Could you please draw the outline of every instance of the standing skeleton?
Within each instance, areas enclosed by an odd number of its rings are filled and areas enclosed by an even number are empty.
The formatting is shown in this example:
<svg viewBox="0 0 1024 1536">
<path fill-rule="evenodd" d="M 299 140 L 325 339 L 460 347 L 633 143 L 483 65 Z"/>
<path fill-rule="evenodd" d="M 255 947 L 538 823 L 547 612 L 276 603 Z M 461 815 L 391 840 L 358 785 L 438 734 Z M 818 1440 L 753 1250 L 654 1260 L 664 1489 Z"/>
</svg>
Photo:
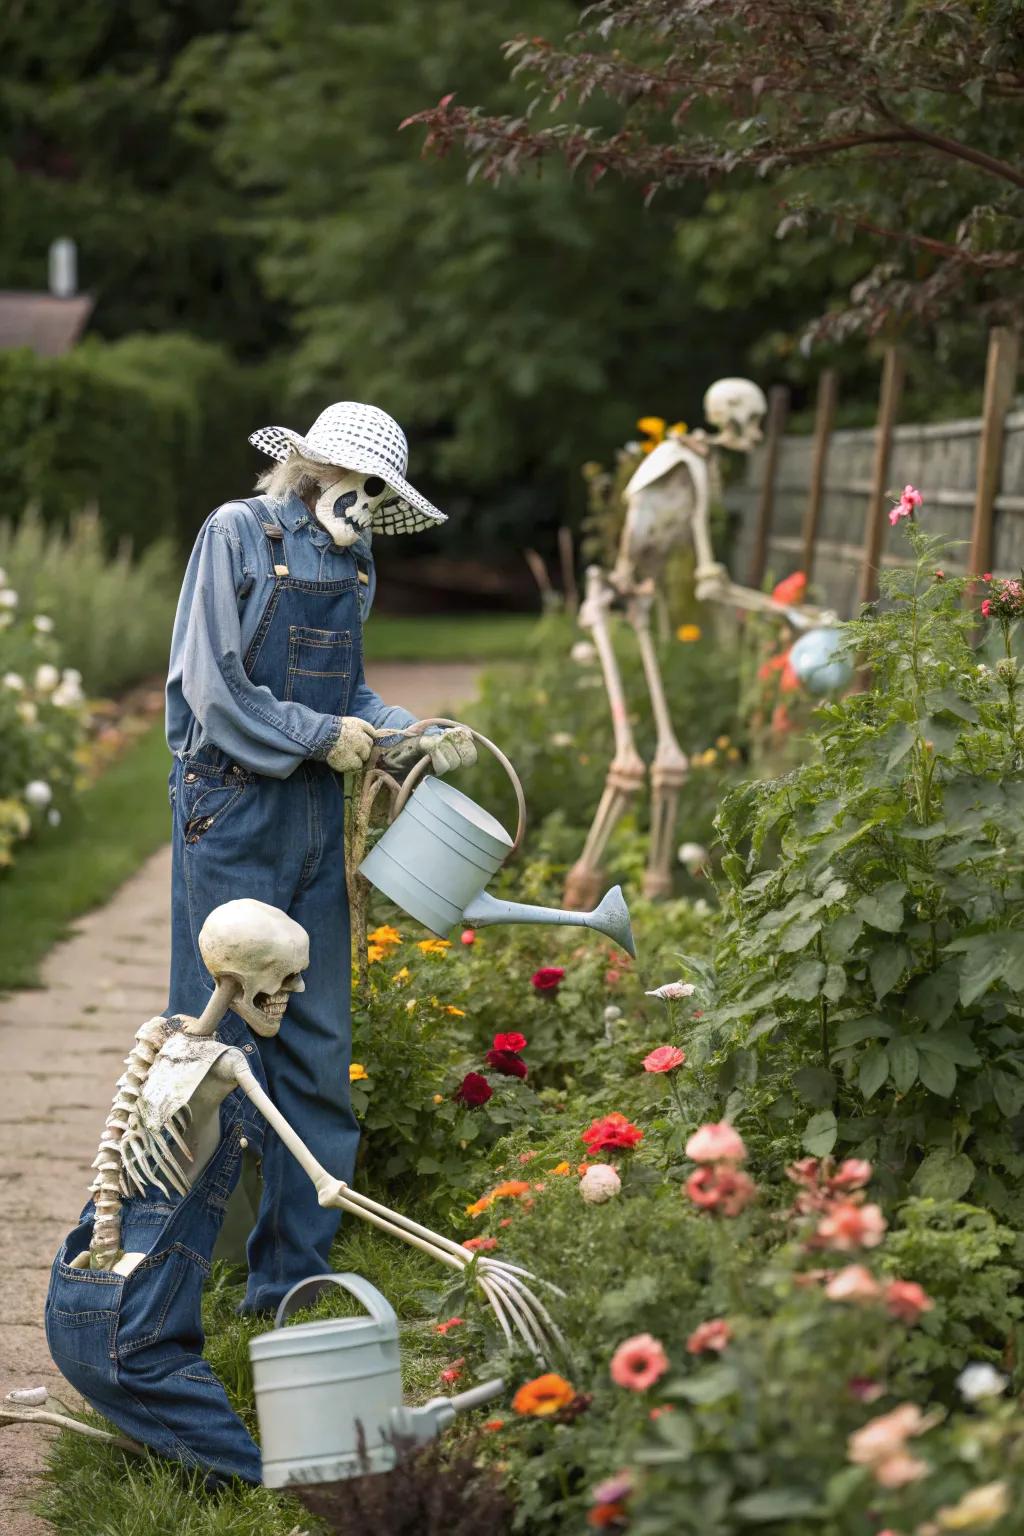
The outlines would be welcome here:
<svg viewBox="0 0 1024 1536">
<path fill-rule="evenodd" d="M 761 440 L 766 401 L 759 387 L 746 379 L 728 378 L 713 383 L 704 396 L 704 415 L 716 432 L 670 435 L 649 453 L 625 487 L 626 516 L 613 569 L 589 566 L 579 622 L 593 637 L 609 698 L 615 746 L 602 797 L 579 858 L 568 875 L 564 898 L 568 906 L 592 906 L 603 886 L 601 864 L 613 830 L 644 783 L 648 771 L 635 745 L 610 626 L 612 608 L 623 606 L 641 656 L 656 729 L 656 749 L 651 768 L 651 839 L 643 892 L 652 898 L 669 895 L 678 800 L 688 772 L 688 760 L 675 735 L 651 631 L 651 617 L 659 582 L 671 555 L 691 542 L 695 553 L 696 599 L 754 611 L 783 613 L 798 627 L 835 620 L 814 606 L 781 607 L 768 594 L 735 584 L 714 556 L 709 521 L 715 448 L 749 453 Z"/>
<path fill-rule="evenodd" d="M 273 1129 L 312 1182 L 320 1205 L 353 1214 L 459 1272 L 469 1271 L 488 1302 L 509 1347 L 523 1346 L 540 1362 L 565 1341 L 531 1286 L 529 1272 L 507 1261 L 477 1257 L 451 1240 L 357 1192 L 324 1168 L 262 1087 L 245 1052 L 213 1037 L 229 1009 L 264 1039 L 278 1034 L 291 996 L 303 990 L 310 946 L 305 930 L 281 910 L 258 901 L 240 898 L 214 909 L 201 930 L 198 946 L 216 987 L 200 1017 L 153 1018 L 140 1028 L 119 1080 L 94 1163 L 93 1214 L 70 1236 L 53 1268 L 46 1330 L 55 1361 L 74 1386 L 121 1430 L 165 1454 L 257 1480 L 258 1453 L 199 1352 L 202 1340 L 199 1312 L 202 1267 L 209 1259 L 222 1215 L 230 1139 L 224 1132 L 221 1107 L 236 1087 Z M 157 1309 L 167 1318 L 173 1303 L 157 1289 L 168 1282 L 161 1263 L 172 1250 L 189 1255 L 197 1276 L 193 1293 L 183 1281 L 173 1296 L 191 1296 L 174 1320 L 137 1340 L 139 1317 L 147 1330 Z M 113 1439 L 49 1408 L 35 1391 L 14 1395 L 0 1411 L 0 1423 L 37 1419 Z M 210 1219 L 209 1169 L 221 1215 Z M 113 1381 L 104 1372 L 112 1340 L 116 1338 Z M 91 1329 L 98 1329 L 99 1357 L 89 1358 Z M 145 1237 L 147 1248 L 128 1248 L 128 1234 Z M 186 1217 L 191 1195 L 202 1199 L 194 1218 Z M 221 1450 L 217 1461 L 207 1449 L 212 1431 Z M 201 1404 L 195 1401 L 196 1384 L 208 1390 Z M 187 1233 L 181 1217 L 195 1222 Z"/>
</svg>

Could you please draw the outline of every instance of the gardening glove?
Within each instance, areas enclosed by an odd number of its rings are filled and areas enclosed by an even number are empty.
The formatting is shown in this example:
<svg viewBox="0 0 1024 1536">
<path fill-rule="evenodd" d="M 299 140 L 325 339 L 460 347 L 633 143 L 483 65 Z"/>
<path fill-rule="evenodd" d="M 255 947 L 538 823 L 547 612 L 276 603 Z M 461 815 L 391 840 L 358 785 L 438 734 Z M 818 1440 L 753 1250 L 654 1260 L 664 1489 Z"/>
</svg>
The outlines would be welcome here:
<svg viewBox="0 0 1024 1536">
<path fill-rule="evenodd" d="M 406 772 L 421 755 L 429 755 L 432 771 L 439 776 L 460 766 L 471 766 L 477 761 L 477 752 L 474 740 L 465 726 L 443 729 L 433 728 L 423 734 L 408 738 L 382 754 L 387 766 L 397 771 Z"/>
<path fill-rule="evenodd" d="M 328 750 L 327 761 L 330 767 L 340 774 L 359 770 L 367 761 L 375 744 L 373 728 L 365 721 L 356 717 L 342 717 L 338 734 Z"/>
</svg>

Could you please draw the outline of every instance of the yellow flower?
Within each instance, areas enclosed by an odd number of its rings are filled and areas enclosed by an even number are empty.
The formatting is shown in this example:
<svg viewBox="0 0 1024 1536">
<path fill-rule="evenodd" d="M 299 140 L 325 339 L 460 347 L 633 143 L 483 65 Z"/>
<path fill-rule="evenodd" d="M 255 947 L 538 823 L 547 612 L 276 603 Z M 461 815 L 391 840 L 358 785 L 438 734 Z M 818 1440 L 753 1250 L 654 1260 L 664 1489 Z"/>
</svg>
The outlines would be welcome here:
<svg viewBox="0 0 1024 1536">
<path fill-rule="evenodd" d="M 367 959 L 370 964 L 376 963 L 385 958 L 387 952 L 384 946 L 374 943 L 369 943 L 367 950 Z"/>
<path fill-rule="evenodd" d="M 363 1065 L 359 1063 L 353 1062 L 349 1068 L 349 1079 L 350 1083 L 364 1080 L 368 1080 L 369 1075 Z"/>
<path fill-rule="evenodd" d="M 679 421 L 669 426 L 667 430 L 667 436 L 676 438 L 685 436 L 688 430 L 687 422 Z"/>
<path fill-rule="evenodd" d="M 741 753 L 739 749 L 733 746 L 730 746 L 725 754 L 729 762 L 737 762 L 741 760 Z"/>
<path fill-rule="evenodd" d="M 492 1203 L 492 1197 L 489 1195 L 485 1195 L 465 1208 L 468 1216 L 475 1217 L 482 1214 L 489 1208 Z"/>
<path fill-rule="evenodd" d="M 408 966 L 404 966 L 394 975 L 393 980 L 396 982 L 403 982 L 410 979 L 411 973 Z"/>
<path fill-rule="evenodd" d="M 717 752 L 714 748 L 710 748 L 698 756 L 697 761 L 700 765 L 707 767 L 712 766 L 716 763 L 718 756 Z"/>
<path fill-rule="evenodd" d="M 699 641 L 703 635 L 699 625 L 692 623 L 687 623 L 678 627 L 676 633 L 676 638 L 683 643 L 693 643 Z"/>
<path fill-rule="evenodd" d="M 444 955 L 451 946 L 450 941 L 436 938 L 432 938 L 427 940 L 419 941 L 416 946 L 424 955 Z"/>
<path fill-rule="evenodd" d="M 722 735 L 716 738 L 715 745 L 717 749 L 725 749 L 729 747 L 730 743 L 730 738 L 726 735 Z"/>
<path fill-rule="evenodd" d="M 553 1175 L 567 1175 L 571 1173 L 571 1168 L 568 1161 L 562 1161 L 549 1171 Z"/>
<path fill-rule="evenodd" d="M 936 1518 L 938 1526 L 943 1530 L 970 1530 L 983 1529 L 1001 1519 L 1007 1514 L 1009 1507 L 1008 1487 L 1005 1481 L 998 1481 L 974 1488 L 964 1495 L 956 1505 L 938 1509 Z"/>
<path fill-rule="evenodd" d="M 458 1017 L 466 1017 L 466 1012 L 453 1005 L 446 1005 L 444 1011 L 451 1016 Z"/>
<path fill-rule="evenodd" d="M 444 1096 L 439 1093 L 435 1093 L 432 1098 L 432 1101 L 436 1106 L 444 1102 Z"/>
<path fill-rule="evenodd" d="M 369 942 L 377 945 L 388 946 L 398 945 L 401 941 L 401 935 L 393 926 L 384 924 L 380 926 L 368 934 Z"/>
<path fill-rule="evenodd" d="M 653 439 L 656 444 L 665 437 L 666 425 L 665 419 L 657 416 L 646 416 L 638 419 L 636 424 L 639 431 L 645 435 Z"/>
<path fill-rule="evenodd" d="M 406 1006 L 405 1004 L 408 1013 L 413 1013 L 417 1006 L 417 999 L 412 998 L 407 1001 Z"/>
</svg>

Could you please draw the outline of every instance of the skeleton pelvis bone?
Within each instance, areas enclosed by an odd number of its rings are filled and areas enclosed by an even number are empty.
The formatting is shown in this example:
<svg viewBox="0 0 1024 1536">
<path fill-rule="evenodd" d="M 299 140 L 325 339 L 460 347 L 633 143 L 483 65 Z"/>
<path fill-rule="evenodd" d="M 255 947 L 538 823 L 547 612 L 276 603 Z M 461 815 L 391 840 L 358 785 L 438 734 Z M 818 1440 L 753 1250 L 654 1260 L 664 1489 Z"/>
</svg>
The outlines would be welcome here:
<svg viewBox="0 0 1024 1536">
<path fill-rule="evenodd" d="M 213 1038 L 218 1025 L 233 1010 L 265 1036 L 278 1032 L 287 999 L 302 988 L 301 972 L 309 962 L 306 932 L 283 912 L 257 901 L 239 900 L 225 904 L 210 915 L 199 937 L 200 949 L 216 988 L 201 1018 L 152 1019 L 139 1030 L 101 1139 L 92 1191 L 96 1210 L 91 1246 L 77 1263 L 128 1274 L 145 1255 L 120 1252 L 120 1201 L 154 1186 L 170 1199 L 185 1195 L 220 1143 L 220 1104 L 237 1087 L 246 1095 L 313 1182 L 321 1205 L 341 1208 L 460 1272 L 471 1267 L 509 1345 L 517 1338 L 540 1360 L 562 1342 L 558 1329 L 528 1283 L 528 1272 L 504 1261 L 476 1259 L 458 1243 L 384 1207 L 335 1178 L 318 1161 L 257 1080 L 244 1051 Z"/>
</svg>

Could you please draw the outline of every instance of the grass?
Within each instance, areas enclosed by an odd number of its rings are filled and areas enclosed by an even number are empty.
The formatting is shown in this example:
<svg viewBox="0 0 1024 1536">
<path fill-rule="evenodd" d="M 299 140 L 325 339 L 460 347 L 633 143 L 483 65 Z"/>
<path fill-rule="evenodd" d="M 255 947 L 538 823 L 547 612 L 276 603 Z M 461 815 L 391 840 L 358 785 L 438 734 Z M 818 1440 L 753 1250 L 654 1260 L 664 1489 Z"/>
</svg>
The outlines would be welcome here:
<svg viewBox="0 0 1024 1536">
<path fill-rule="evenodd" d="M 537 627 L 538 616 L 534 614 L 493 614 L 394 616 L 375 613 L 365 629 L 365 649 L 370 662 L 400 661 L 461 662 L 472 663 L 519 659 L 525 643 Z"/>
<path fill-rule="evenodd" d="M 156 722 L 126 754 L 76 799 L 58 830 L 45 830 L 17 851 L 17 864 L 0 878 L 0 990 L 39 985 L 39 964 L 50 947 L 67 934 L 74 920 L 106 900 L 169 835 L 169 812 L 165 784 L 170 765 L 161 722 Z"/>
<path fill-rule="evenodd" d="M 296 1498 L 236 1483 L 212 1494 L 205 1491 L 201 1480 L 156 1457 L 131 1455 L 64 1431 L 51 1446 L 43 1488 L 35 1502 L 36 1510 L 66 1536 L 291 1536 L 298 1531 L 319 1532 L 322 1528 Z M 331 1254 L 334 1272 L 355 1271 L 379 1286 L 399 1315 L 405 1398 L 422 1401 L 440 1391 L 439 1373 L 454 1352 L 451 1344 L 439 1337 L 427 1316 L 437 1305 L 440 1269 L 433 1261 L 354 1222 L 346 1222 Z M 248 1346 L 251 1336 L 267 1330 L 268 1322 L 237 1318 L 234 1310 L 244 1291 L 225 1266 L 217 1265 L 203 1299 L 208 1356 L 236 1410 L 252 1430 L 256 1427 Z M 362 1311 L 358 1304 L 339 1290 L 297 1317 L 300 1321 Z"/>
</svg>

